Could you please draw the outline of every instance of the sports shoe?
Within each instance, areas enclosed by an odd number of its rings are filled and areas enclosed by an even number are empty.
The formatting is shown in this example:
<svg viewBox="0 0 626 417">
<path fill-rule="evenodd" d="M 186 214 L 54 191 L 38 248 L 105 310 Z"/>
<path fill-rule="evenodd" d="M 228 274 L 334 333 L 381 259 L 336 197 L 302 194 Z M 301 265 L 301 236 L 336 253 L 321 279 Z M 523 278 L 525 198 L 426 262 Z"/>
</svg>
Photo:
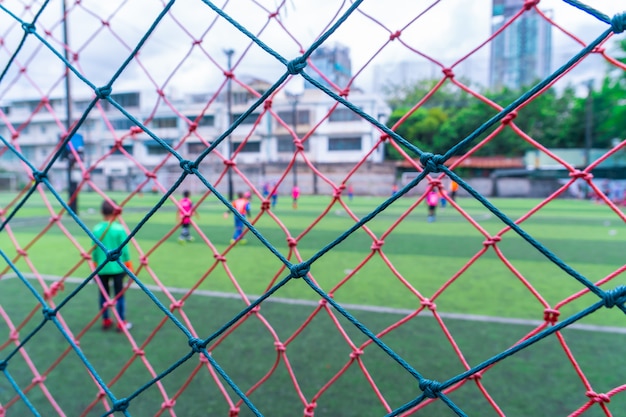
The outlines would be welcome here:
<svg viewBox="0 0 626 417">
<path fill-rule="evenodd" d="M 102 322 L 102 330 L 108 330 L 112 327 L 113 323 L 111 319 L 109 318 L 104 318 Z"/>
<path fill-rule="evenodd" d="M 126 330 L 130 330 L 133 326 L 131 322 L 125 321 L 124 322 L 118 323 L 117 330 L 119 332 L 120 332 L 125 328 Z"/>
</svg>

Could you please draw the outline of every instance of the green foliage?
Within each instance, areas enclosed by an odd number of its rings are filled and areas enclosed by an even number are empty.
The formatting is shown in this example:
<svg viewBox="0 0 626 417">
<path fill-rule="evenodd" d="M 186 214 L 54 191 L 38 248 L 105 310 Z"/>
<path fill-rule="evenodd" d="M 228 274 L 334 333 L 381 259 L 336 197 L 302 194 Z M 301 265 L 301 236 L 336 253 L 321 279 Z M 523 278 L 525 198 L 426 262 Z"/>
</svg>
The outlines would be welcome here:
<svg viewBox="0 0 626 417">
<path fill-rule="evenodd" d="M 626 129 L 626 108 L 623 104 L 626 96 L 626 74 L 621 68 L 611 65 L 601 85 L 596 91 L 590 87 L 588 93 L 581 97 L 576 95 L 576 89 L 571 84 L 561 91 L 553 89 L 546 90 L 518 108 L 513 124 L 530 137 L 530 141 L 508 125 L 476 151 L 475 155 L 523 156 L 526 151 L 533 149 L 533 140 L 549 148 L 581 148 L 587 146 L 598 148 L 610 148 L 615 138 L 623 138 L 623 133 Z M 446 82 L 433 92 L 438 83 L 433 80 L 422 80 L 408 86 L 391 86 L 388 90 L 388 102 L 393 110 L 388 124 L 401 136 L 421 150 L 436 153 L 444 153 L 461 142 L 465 142 L 462 149 L 458 149 L 457 153 L 471 149 L 500 127 L 499 122 L 467 141 L 482 125 L 500 112 L 498 107 L 505 108 L 525 94 L 532 86 L 525 86 L 516 90 L 505 88 L 495 91 L 483 91 L 480 97 L 471 95 L 460 89 L 453 82 Z M 626 63 L 626 40 L 622 40 L 615 55 L 619 62 Z M 386 156 L 390 159 L 401 159 L 401 154 L 388 143 Z"/>
</svg>

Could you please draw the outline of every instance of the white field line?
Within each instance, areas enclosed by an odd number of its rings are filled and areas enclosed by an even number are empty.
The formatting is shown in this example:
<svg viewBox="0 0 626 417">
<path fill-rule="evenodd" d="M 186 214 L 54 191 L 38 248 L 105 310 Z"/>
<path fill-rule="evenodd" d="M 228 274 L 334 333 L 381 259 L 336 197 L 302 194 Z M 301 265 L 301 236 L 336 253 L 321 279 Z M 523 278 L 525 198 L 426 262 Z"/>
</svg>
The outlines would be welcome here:
<svg viewBox="0 0 626 417">
<path fill-rule="evenodd" d="M 537 320 L 509 318 L 467 314 L 438 312 L 439 316 L 446 319 L 461 320 L 480 322 L 497 323 L 538 327 L 545 322 Z M 342 303 L 341 306 L 346 310 L 351 310 L 399 315 L 407 315 L 412 314 L 415 310 L 398 308 Z M 597 332 L 626 334 L 626 327 L 618 327 L 582 324 L 575 323 L 566 327 L 568 329 Z M 271 296 L 263 302 L 316 307 L 319 305 L 319 301 L 285 298 Z M 241 299 L 240 294 L 215 291 L 196 289 L 193 294 L 209 297 L 228 299 Z M 186 294 L 190 289 L 171 287 L 166 287 L 167 291 L 173 294 Z M 66 282 L 79 284 L 84 280 L 80 278 L 71 277 L 65 279 Z M 48 275 L 40 275 L 43 279 L 51 281 L 58 281 L 61 277 Z M 161 288 L 157 286 L 144 284 L 150 291 L 157 292 L 162 292 Z M 17 278 L 16 274 L 11 274 L 3 276 L 0 280 L 13 278 Z M 255 300 L 261 296 L 256 295 L 248 295 L 249 300 Z M 35 278 L 33 274 L 23 274 L 26 278 L 31 279 Z M 433 314 L 420 314 L 418 317 L 433 317 Z M 131 285 L 130 289 L 134 289 L 141 290 L 136 285 Z M 429 310 L 424 310 L 425 313 Z"/>
</svg>

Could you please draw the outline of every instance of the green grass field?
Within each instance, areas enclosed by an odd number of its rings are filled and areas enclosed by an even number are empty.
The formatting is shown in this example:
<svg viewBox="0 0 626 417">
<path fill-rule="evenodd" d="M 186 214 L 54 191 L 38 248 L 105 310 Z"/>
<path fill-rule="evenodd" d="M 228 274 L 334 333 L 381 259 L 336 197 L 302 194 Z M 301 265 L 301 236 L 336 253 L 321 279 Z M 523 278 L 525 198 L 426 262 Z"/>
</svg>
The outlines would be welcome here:
<svg viewBox="0 0 626 417">
<path fill-rule="evenodd" d="M 408 214 L 397 227 L 390 229 L 415 200 L 404 197 L 367 224 L 368 232 L 360 229 L 311 265 L 311 277 L 340 304 L 387 307 L 401 310 L 385 313 L 355 309 L 350 312 L 373 332 L 378 333 L 420 306 L 415 292 L 430 299 L 483 248 L 484 236 L 453 208 L 438 209 L 437 222 L 427 224 L 423 205 Z M 214 252 L 224 253 L 232 234 L 232 216 L 225 221 L 219 201 L 205 200 L 196 221 L 211 245 L 199 240 L 184 246 L 177 243 L 178 231 L 158 246 L 159 239 L 175 228 L 174 204 L 166 203 L 137 234 L 136 243 L 148 257 L 148 265 L 136 274 L 145 284 L 154 285 L 153 274 L 167 287 L 190 288 L 200 282 L 198 289 L 235 294 L 237 288 L 226 271 L 230 272 L 243 293 L 258 296 L 287 275 L 280 262 L 254 235 L 247 234 L 248 244 L 227 251 L 225 264 L 215 261 Z M 215 359 L 244 392 L 270 370 L 278 359 L 268 323 L 282 342 L 290 341 L 285 352 L 302 391 L 308 401 L 348 362 L 351 348 L 326 311 L 316 315 L 301 333 L 296 333 L 315 306 L 266 302 L 261 306 L 262 321 L 252 315 L 210 351 Z M 568 415 L 584 404 L 586 388 L 554 335 L 491 367 L 480 381 L 506 416 Z M 585 201 L 555 200 L 521 225 L 526 231 L 587 279 L 596 282 L 622 267 L 626 230 L 618 216 L 606 207 Z M 491 248 L 434 299 L 438 311 L 512 319 L 543 320 L 544 305 L 509 269 Z M 284 196 L 274 211 L 281 224 L 266 214 L 254 226 L 285 258 L 289 256 L 286 230 L 299 240 L 297 249 L 303 260 L 311 258 L 355 223 L 340 205 L 335 205 L 309 232 L 302 234 L 328 207 L 329 197 L 303 197 L 296 212 Z M 28 261 L 21 258 L 15 264 L 23 274 L 84 277 L 90 273 L 86 264 L 72 270 L 81 260 L 79 252 L 56 224 L 32 245 L 28 245 L 49 221 L 42 198 L 34 196 L 10 222 L 11 233 L 21 247 L 27 247 Z M 444 381 L 465 370 L 440 325 L 425 312 L 384 336 L 382 340 L 426 378 Z M 626 364 L 621 353 L 626 334 L 567 329 L 562 336 L 595 391 L 601 393 L 626 383 L 620 371 Z M 185 335 L 169 322 L 152 335 L 163 315 L 143 292 L 133 289 L 128 296 L 128 315 L 135 325 L 131 332 L 138 346 L 146 343 L 145 357 L 158 374 L 190 351 Z M 510 230 L 497 245 L 501 253 L 551 308 L 584 288 L 581 284 L 556 266 Z M 512 324 L 445 318 L 444 323 L 470 366 L 475 366 L 519 341 L 535 327 L 531 324 Z M 358 365 L 354 363 L 318 400 L 315 416 L 377 416 L 387 414 Z M 171 397 L 192 374 L 194 378 L 175 404 L 176 415 L 228 415 L 228 405 L 207 370 L 194 374 L 198 361 L 196 356 L 163 379 L 164 388 Z M 71 353 L 47 375 L 46 385 L 68 415 L 78 415 L 98 392 L 76 354 Z M 360 358 L 392 410 L 419 396 L 418 382 L 376 346 L 369 344 Z M 124 335 L 103 333 L 96 326 L 80 336 L 80 347 L 104 380 L 109 382 L 132 356 L 132 348 Z M 302 416 L 304 406 L 287 372 L 286 362 L 282 359 L 270 378 L 249 397 L 264 416 Z M 218 298 L 197 294 L 187 300 L 182 311 L 200 338 L 207 337 L 235 316 L 246 305 L 239 299 Z M 41 372 L 49 367 L 68 344 L 50 322 L 26 344 L 25 350 Z M 18 279 L 1 279 L 0 304 L 15 325 L 21 324 L 37 304 L 33 296 Z M 60 313 L 75 336 L 96 316 L 96 288 L 91 285 L 67 301 Z M 469 382 L 449 396 L 469 416 L 498 416 L 474 382 Z M 120 398 L 128 396 L 151 379 L 142 362 L 136 359 L 111 390 Z M 458 204 L 491 236 L 504 229 L 503 223 L 472 199 L 459 199 Z M 132 401 L 128 412 L 134 416 L 154 415 L 164 400 L 154 386 Z M 124 221 L 133 229 L 156 202 L 154 194 L 134 199 L 125 207 Z M 292 280 L 276 292 L 275 297 L 316 302 L 320 297 L 301 280 Z M 626 318 L 618 309 L 602 310 L 582 320 L 582 324 L 626 328 Z M 540 201 L 528 199 L 497 199 L 492 202 L 515 221 Z M 82 193 L 80 204 L 81 219 L 89 229 L 100 219 L 97 210 L 101 200 L 96 194 Z M 34 376 L 18 353 L 6 369 L 25 388 Z M 357 217 L 366 216 L 384 199 L 359 197 L 347 203 Z M 597 302 L 597 296 L 587 294 L 559 308 L 563 319 Z M 86 251 L 91 240 L 73 220 L 64 218 L 63 225 Z M 357 347 L 368 339 L 350 323 L 335 313 L 336 320 Z M 27 395 L 42 416 L 55 414 L 37 387 Z M 419 416 L 456 415 L 439 400 L 414 413 Z M 0 247 L 8 258 L 15 258 L 15 248 L 9 232 L 0 233 Z M 16 393 L 5 378 L 0 378 L 0 405 L 10 400 Z M 609 406 L 614 413 L 626 407 L 626 398 L 614 395 Z M 22 338 L 41 321 L 39 312 L 19 331 Z M 385 239 L 381 254 L 371 255 L 372 236 Z M 624 275 L 618 275 L 601 287 L 608 290 L 624 284 Z M 9 409 L 7 415 L 29 415 L 20 401 Z M 5 320 L 0 320 L 0 344 L 10 335 Z M 58 305 L 76 286 L 69 284 L 54 300 Z M 596 405 L 585 416 L 606 415 Z M 4 359 L 15 347 L 5 344 L 0 359 Z M 102 415 L 105 409 L 99 404 L 88 415 Z M 171 302 L 161 293 L 156 293 L 167 308 Z M 39 293 L 43 291 L 38 281 L 31 281 Z M 0 196 L 3 207 L 12 196 Z M 252 415 L 243 404 L 241 416 Z M 341 280 L 356 270 L 346 283 Z M 136 260 L 138 249 L 131 249 Z"/>
</svg>

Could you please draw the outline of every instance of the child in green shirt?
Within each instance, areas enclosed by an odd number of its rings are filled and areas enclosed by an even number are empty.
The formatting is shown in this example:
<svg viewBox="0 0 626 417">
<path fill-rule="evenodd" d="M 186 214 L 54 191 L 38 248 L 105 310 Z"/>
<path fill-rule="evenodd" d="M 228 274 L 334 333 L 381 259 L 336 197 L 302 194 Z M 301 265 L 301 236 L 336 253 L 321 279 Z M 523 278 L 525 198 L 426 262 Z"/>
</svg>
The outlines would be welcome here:
<svg viewBox="0 0 626 417">
<path fill-rule="evenodd" d="M 104 308 L 106 300 L 110 295 L 110 284 L 112 281 L 116 301 L 115 306 L 118 314 L 121 321 L 116 329 L 121 332 L 122 328 L 130 329 L 133 325 L 125 319 L 125 314 L 124 279 L 127 273 L 118 262 L 106 262 L 106 254 L 100 247 L 96 245 L 91 255 L 96 267 L 104 263 L 96 278 L 100 282 L 101 286 L 99 293 L 99 304 L 102 311 L 103 324 L 102 325 L 103 330 L 107 330 L 111 328 L 113 323 L 109 315 L 108 308 Z M 119 247 L 127 237 L 126 231 L 120 223 L 115 220 L 116 216 L 114 202 L 104 200 L 101 206 L 101 213 L 103 217 L 103 221 L 99 222 L 93 229 L 93 233 L 109 251 Z M 121 252 L 119 260 L 132 270 L 128 246 L 121 247 Z"/>
</svg>

